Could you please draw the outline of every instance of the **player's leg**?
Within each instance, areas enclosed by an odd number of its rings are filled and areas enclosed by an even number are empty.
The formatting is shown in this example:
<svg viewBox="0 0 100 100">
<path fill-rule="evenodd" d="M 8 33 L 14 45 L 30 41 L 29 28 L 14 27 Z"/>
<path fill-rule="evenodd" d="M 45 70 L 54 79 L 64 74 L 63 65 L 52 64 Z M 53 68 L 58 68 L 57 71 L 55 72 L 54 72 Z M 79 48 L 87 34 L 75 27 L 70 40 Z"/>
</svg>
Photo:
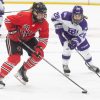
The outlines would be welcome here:
<svg viewBox="0 0 100 100">
<path fill-rule="evenodd" d="M 63 48 L 62 57 L 62 62 L 64 74 L 69 75 L 70 71 L 71 72 L 68 66 L 68 63 L 71 56 L 71 51 L 69 47 L 68 46 L 68 42 L 65 38 L 65 37 L 69 39 L 70 41 L 70 38 L 73 38 L 69 36 L 67 34 L 66 36 L 66 32 L 65 34 L 63 30 L 61 30 L 61 33 L 59 29 L 58 33 L 57 33 L 61 44 Z"/>
<path fill-rule="evenodd" d="M 7 60 L 8 61 L 5 61 L 2 65 L 0 69 L 0 83 L 1 87 L 5 86 L 2 80 L 3 80 L 5 76 L 9 74 L 10 72 L 14 67 L 15 66 L 20 62 L 20 54 L 18 53 L 21 53 L 21 49 L 18 48 L 21 48 L 17 45 L 19 44 L 8 39 L 6 39 L 6 43 L 7 49 L 9 56 Z"/>
<path fill-rule="evenodd" d="M 99 73 L 100 72 L 99 68 L 93 65 L 92 61 L 92 57 L 89 50 L 90 45 L 89 44 L 87 40 L 85 40 L 78 48 L 79 51 L 82 56 L 84 57 L 86 66 L 92 71 L 97 72 L 95 73 Z M 89 65 L 88 66 L 88 64 L 89 64 Z"/>
<path fill-rule="evenodd" d="M 63 45 L 63 50 L 62 57 L 63 65 L 63 69 L 65 74 L 69 75 L 70 71 L 69 67 L 68 66 L 69 60 L 71 56 L 71 51 L 69 47 L 68 46 L 68 42 L 66 40 Z"/>
<path fill-rule="evenodd" d="M 36 59 L 36 58 L 32 52 L 27 48 L 25 46 L 21 46 L 24 48 L 22 49 L 25 49 L 30 57 L 29 58 L 25 63 L 24 61 L 24 64 L 22 66 L 15 75 L 15 76 L 21 83 L 25 85 L 26 83 L 27 81 L 28 83 L 28 78 L 26 74 L 27 70 L 28 70 L 36 65 L 41 59 Z M 37 42 L 36 38 L 34 38 L 25 43 L 32 49 L 34 49 L 34 46 L 36 46 L 38 42 Z"/>
<path fill-rule="evenodd" d="M 89 49 L 82 51 L 80 51 L 81 55 L 85 58 L 85 63 L 86 65 L 89 69 L 90 70 L 95 72 L 98 73 L 100 72 L 99 68 L 94 65 L 93 65 L 92 61 L 92 57 L 89 51 Z M 88 66 L 88 64 L 89 64 L 89 65 Z"/>
<path fill-rule="evenodd" d="M 3 20 L 3 16 L 1 14 L 0 16 L 0 30 L 1 30 Z M 0 38 L 2 35 L 2 33 L 0 31 Z"/>
</svg>

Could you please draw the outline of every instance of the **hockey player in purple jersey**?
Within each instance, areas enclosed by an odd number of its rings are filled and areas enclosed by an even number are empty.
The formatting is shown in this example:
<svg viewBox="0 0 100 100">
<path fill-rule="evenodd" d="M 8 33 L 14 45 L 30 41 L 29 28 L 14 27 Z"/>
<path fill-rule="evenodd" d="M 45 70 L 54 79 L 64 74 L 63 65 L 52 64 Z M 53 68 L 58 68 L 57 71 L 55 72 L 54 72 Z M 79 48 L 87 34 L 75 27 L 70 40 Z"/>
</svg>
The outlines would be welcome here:
<svg viewBox="0 0 100 100">
<path fill-rule="evenodd" d="M 4 4 L 3 0 L 0 0 L 0 28 L 1 28 L 3 20 L 4 11 L 4 7 L 3 4 Z M 1 33 L 0 35 L 1 37 Z"/>
<path fill-rule="evenodd" d="M 65 11 L 61 13 L 58 12 L 54 13 L 51 19 L 54 24 L 55 28 L 55 32 L 56 32 L 59 38 L 63 48 L 62 57 L 63 63 L 62 61 L 63 65 L 63 69 L 65 74 L 69 74 L 70 72 L 70 70 L 68 66 L 68 63 L 71 56 L 71 51 L 75 49 L 77 49 L 84 58 L 85 62 L 85 63 L 91 71 L 93 71 L 97 73 L 99 73 L 100 72 L 99 68 L 93 65 L 92 62 L 92 57 L 90 53 L 89 52 L 90 45 L 87 40 L 86 37 L 86 33 L 88 29 L 87 21 L 86 20 L 86 16 L 84 16 L 83 12 L 83 8 L 80 6 L 74 6 L 73 10 L 72 11 L 72 12 Z M 90 65 L 89 67 L 87 64 L 87 63 Z"/>
</svg>

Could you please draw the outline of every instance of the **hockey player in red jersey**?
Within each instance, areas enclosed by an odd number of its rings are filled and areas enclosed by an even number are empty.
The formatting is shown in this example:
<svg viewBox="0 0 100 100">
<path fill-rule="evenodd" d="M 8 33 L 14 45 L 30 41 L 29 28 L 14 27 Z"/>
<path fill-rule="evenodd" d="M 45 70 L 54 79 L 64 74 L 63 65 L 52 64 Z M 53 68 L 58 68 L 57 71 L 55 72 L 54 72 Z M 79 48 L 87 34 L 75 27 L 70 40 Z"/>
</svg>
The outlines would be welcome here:
<svg viewBox="0 0 100 100">
<path fill-rule="evenodd" d="M 33 67 L 40 61 L 41 61 L 44 56 L 44 51 L 43 51 L 47 44 L 48 39 L 49 35 L 49 27 L 48 23 L 45 18 L 46 18 L 47 14 L 47 9 L 45 5 L 41 2 L 35 2 L 30 10 L 25 12 L 26 11 L 19 12 L 18 14 L 14 15 L 7 16 L 7 18 L 5 20 L 5 24 L 8 31 L 8 34 L 6 39 L 6 43 L 7 49 L 9 56 L 7 60 L 2 64 L 0 74 L 0 88 L 3 88 L 5 85 L 6 84 L 2 81 L 6 75 L 10 73 L 10 72 L 13 68 L 15 66 L 20 62 L 20 58 L 23 53 L 23 48 L 28 53 L 29 57 L 29 59 L 25 62 L 24 62 L 22 66 L 15 75 L 15 77 L 19 80 L 24 84 L 26 84 L 27 81 L 28 83 L 28 78 L 26 74 L 27 70 L 28 70 Z M 20 44 L 20 40 L 22 41 L 32 49 L 36 52 L 34 53 L 32 52 L 21 43 Z M 38 31 L 39 35 L 39 37 L 38 39 L 35 37 Z"/>
</svg>

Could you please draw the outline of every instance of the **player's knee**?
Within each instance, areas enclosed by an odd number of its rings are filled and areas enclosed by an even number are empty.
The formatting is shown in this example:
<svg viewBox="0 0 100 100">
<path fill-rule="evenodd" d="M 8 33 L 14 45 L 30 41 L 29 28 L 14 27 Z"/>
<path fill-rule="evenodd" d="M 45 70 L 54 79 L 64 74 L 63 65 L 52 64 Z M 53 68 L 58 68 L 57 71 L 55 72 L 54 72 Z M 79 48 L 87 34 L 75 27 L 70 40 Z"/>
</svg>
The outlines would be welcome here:
<svg viewBox="0 0 100 100">
<path fill-rule="evenodd" d="M 15 65 L 16 66 L 20 61 L 20 55 L 18 54 L 14 54 L 8 57 L 8 61 Z"/>
<path fill-rule="evenodd" d="M 63 48 L 63 53 L 62 54 L 66 56 L 71 56 L 71 50 L 68 48 Z"/>
</svg>

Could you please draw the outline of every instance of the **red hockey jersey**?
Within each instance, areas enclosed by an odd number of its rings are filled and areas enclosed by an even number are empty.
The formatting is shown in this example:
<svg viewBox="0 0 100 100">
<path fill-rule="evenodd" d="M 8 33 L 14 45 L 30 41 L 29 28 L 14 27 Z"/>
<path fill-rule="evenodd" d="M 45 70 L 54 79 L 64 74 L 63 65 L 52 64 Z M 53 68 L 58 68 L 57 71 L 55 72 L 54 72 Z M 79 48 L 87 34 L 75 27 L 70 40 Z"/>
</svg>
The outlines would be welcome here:
<svg viewBox="0 0 100 100">
<path fill-rule="evenodd" d="M 8 33 L 7 37 L 14 41 L 18 42 L 19 41 L 19 37 L 20 37 L 25 41 L 27 41 L 31 39 L 38 34 L 39 38 L 39 40 L 40 46 L 41 44 L 44 49 L 46 45 L 48 40 L 49 34 L 49 26 L 47 21 L 46 20 L 45 18 L 42 23 L 36 22 L 35 23 L 32 19 L 32 12 L 19 12 L 18 14 L 14 15 L 7 16 L 7 18 L 5 20 L 5 24 L 8 31 Z M 17 30 L 17 32 L 15 31 L 15 33 L 13 32 L 11 35 L 11 31 L 14 31 L 14 30 Z"/>
</svg>

